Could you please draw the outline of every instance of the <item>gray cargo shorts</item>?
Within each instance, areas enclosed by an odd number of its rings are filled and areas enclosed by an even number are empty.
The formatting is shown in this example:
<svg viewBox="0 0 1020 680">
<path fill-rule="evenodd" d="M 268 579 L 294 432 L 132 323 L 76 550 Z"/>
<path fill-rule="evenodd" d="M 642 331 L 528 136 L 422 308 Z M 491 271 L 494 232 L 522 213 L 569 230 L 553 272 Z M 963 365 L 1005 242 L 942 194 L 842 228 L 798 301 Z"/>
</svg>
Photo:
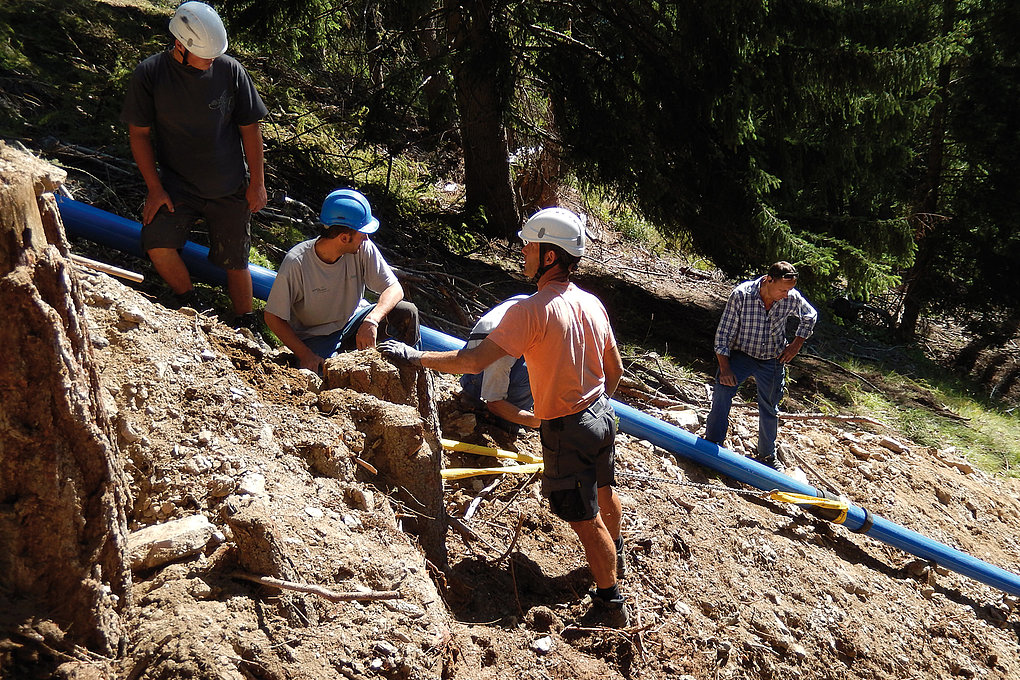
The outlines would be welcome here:
<svg viewBox="0 0 1020 680">
<path fill-rule="evenodd" d="M 200 218 L 204 218 L 208 230 L 210 247 L 208 260 L 213 264 L 228 270 L 239 270 L 248 268 L 250 249 L 250 216 L 246 195 L 248 183 L 244 182 L 235 193 L 219 198 L 207 199 L 182 191 L 174 191 L 171 195 L 175 210 L 171 213 L 163 206 L 150 223 L 141 228 L 141 245 L 144 252 L 157 248 L 170 248 L 180 250 L 185 245 L 195 224 Z"/>
<path fill-rule="evenodd" d="M 591 520 L 599 514 L 597 489 L 609 485 L 615 485 L 615 451 L 616 415 L 607 396 L 603 394 L 590 406 L 581 412 L 542 422 L 540 432 L 543 449 L 544 472 L 542 479 L 542 493 L 549 499 L 552 512 L 565 521 L 572 522 Z"/>
</svg>

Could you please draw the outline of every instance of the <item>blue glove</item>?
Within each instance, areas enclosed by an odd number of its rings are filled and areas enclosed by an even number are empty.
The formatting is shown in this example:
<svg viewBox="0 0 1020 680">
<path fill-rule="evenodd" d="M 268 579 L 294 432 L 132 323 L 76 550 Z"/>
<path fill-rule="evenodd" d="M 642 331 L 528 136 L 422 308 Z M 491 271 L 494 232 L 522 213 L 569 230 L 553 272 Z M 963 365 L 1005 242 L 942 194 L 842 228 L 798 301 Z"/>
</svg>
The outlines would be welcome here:
<svg viewBox="0 0 1020 680">
<path fill-rule="evenodd" d="M 420 367 L 423 352 L 412 347 L 402 342 L 392 339 L 388 339 L 377 345 L 378 351 L 384 356 L 390 359 L 402 361 Z"/>
</svg>

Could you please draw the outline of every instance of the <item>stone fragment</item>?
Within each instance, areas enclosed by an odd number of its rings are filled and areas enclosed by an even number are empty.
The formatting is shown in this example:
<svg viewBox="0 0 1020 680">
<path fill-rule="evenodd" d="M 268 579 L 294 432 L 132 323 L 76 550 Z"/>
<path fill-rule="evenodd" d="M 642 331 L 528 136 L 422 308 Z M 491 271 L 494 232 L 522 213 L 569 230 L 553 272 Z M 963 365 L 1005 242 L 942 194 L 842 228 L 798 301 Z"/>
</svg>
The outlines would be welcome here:
<svg viewBox="0 0 1020 680">
<path fill-rule="evenodd" d="M 119 310 L 119 315 L 122 320 L 131 323 L 138 324 L 147 323 L 147 320 L 143 313 L 136 307 L 131 307 Z"/>
<path fill-rule="evenodd" d="M 878 440 L 878 444 L 896 453 L 903 453 L 908 451 L 907 447 L 902 444 L 898 441 L 890 437 L 883 437 Z"/>
<path fill-rule="evenodd" d="M 128 556 L 131 567 L 135 571 L 153 568 L 201 552 L 209 541 L 215 531 L 215 526 L 203 515 L 194 515 L 161 524 L 152 525 L 130 533 L 127 539 Z"/>
<path fill-rule="evenodd" d="M 863 460 L 867 460 L 872 457 L 871 453 L 862 446 L 858 444 L 854 443 L 849 446 L 850 452 L 857 458 Z"/>
<path fill-rule="evenodd" d="M 548 654 L 551 650 L 554 642 L 550 636 L 544 636 L 533 641 L 531 645 L 532 650 L 541 655 Z"/>
<path fill-rule="evenodd" d="M 246 494 L 254 496 L 263 496 L 267 493 L 265 488 L 266 480 L 263 474 L 256 472 L 247 472 L 242 476 L 237 488 L 237 494 Z"/>
</svg>

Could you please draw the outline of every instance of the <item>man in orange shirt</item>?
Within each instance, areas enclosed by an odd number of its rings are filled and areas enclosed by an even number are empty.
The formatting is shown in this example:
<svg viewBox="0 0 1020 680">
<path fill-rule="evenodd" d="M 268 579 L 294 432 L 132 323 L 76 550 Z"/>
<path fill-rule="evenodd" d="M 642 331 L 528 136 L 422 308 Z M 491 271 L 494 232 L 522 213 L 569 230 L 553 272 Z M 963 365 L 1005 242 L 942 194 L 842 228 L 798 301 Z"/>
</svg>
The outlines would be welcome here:
<svg viewBox="0 0 1020 680">
<path fill-rule="evenodd" d="M 581 542 L 596 585 L 588 620 L 625 628 L 630 618 L 616 579 L 624 570 L 621 530 L 622 509 L 619 497 L 614 491 L 616 418 L 610 401 L 623 373 L 622 359 L 605 308 L 597 298 L 569 281 L 584 252 L 584 226 L 578 215 L 561 208 L 545 208 L 530 218 L 518 234 L 523 241 L 524 273 L 538 280 L 538 292 L 508 309 L 500 324 L 477 346 L 449 352 L 421 352 L 394 340 L 378 345 L 383 355 L 447 373 L 478 373 L 500 358 L 524 356 L 530 370 L 535 415 L 540 421 L 544 468 L 542 490 L 555 514 L 569 523 Z"/>
</svg>

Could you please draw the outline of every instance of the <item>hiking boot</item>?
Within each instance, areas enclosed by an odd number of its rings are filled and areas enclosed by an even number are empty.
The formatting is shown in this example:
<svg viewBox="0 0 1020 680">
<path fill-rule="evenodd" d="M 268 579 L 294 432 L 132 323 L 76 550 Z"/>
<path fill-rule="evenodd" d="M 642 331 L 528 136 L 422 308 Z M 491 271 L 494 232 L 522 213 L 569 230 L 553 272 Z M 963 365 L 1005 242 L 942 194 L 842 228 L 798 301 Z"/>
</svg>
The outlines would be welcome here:
<svg viewBox="0 0 1020 680">
<path fill-rule="evenodd" d="M 238 330 L 245 328 L 249 330 L 254 334 L 260 334 L 262 326 L 262 320 L 256 312 L 252 311 L 234 317 L 231 323 L 231 327 Z"/>
<path fill-rule="evenodd" d="M 630 610 L 623 596 L 607 600 L 600 598 L 593 589 L 588 593 L 592 603 L 590 608 L 579 621 L 584 627 L 603 627 L 620 629 L 627 628 L 630 624 Z"/>
<path fill-rule="evenodd" d="M 772 457 L 761 459 L 757 459 L 760 463 L 771 468 L 780 473 L 786 474 L 786 467 L 777 456 L 773 455 Z"/>
</svg>

